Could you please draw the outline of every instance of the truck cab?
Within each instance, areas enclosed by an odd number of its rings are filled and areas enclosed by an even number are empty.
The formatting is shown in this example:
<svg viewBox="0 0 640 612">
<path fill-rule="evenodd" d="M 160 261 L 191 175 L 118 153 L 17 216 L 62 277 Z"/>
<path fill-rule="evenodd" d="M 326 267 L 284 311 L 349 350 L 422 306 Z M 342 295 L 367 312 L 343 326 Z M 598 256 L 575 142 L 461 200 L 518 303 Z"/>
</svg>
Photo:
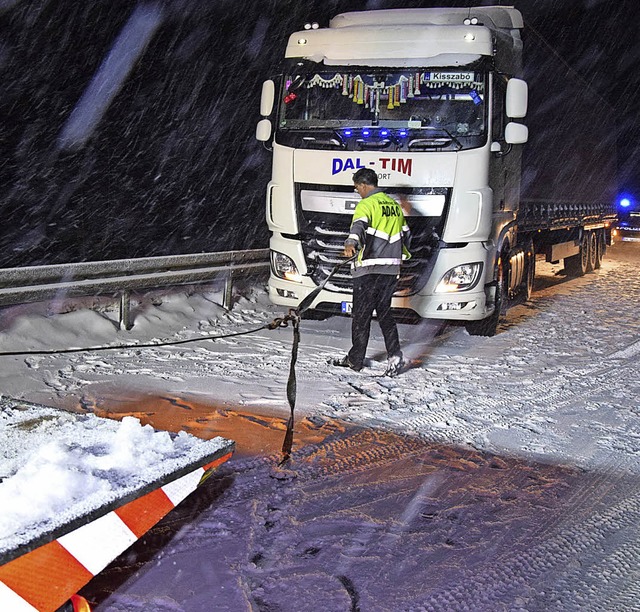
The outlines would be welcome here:
<svg viewBox="0 0 640 612">
<path fill-rule="evenodd" d="M 522 147 L 529 135 L 523 120 L 527 113 L 528 88 L 522 77 L 522 17 L 517 9 L 501 7 L 378 10 L 337 15 L 325 29 L 313 25 L 289 36 L 281 75 L 264 83 L 256 136 L 273 150 L 272 178 L 267 188 L 266 217 L 270 231 L 271 271 L 268 291 L 273 302 L 293 308 L 322 282 L 342 260 L 342 249 L 359 196 L 353 193 L 352 175 L 358 168 L 369 167 L 377 171 L 380 187 L 402 205 L 413 236 L 410 260 L 404 263 L 392 307 L 428 318 L 461 320 L 473 334 L 493 335 L 506 293 L 531 287 L 533 253 L 528 244 L 515 250 L 519 206 Z M 333 275 L 312 306 L 321 312 L 348 312 L 351 298 L 351 276 L 346 266 Z"/>
</svg>

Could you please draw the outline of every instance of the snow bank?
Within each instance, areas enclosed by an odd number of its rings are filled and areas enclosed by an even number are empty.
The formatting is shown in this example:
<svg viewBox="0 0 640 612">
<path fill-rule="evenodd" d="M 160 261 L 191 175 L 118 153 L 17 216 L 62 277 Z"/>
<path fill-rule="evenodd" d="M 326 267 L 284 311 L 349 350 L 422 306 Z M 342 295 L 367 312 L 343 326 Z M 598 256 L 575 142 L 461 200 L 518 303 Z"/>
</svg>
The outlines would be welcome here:
<svg viewBox="0 0 640 612">
<path fill-rule="evenodd" d="M 29 404 L 19 404 L 7 399 L 0 399 L 0 438 L 3 442 L 0 452 L 0 555 L 7 553 L 98 509 L 148 488 L 181 469 L 194 464 L 230 445 L 229 441 L 219 437 L 205 441 L 184 432 L 175 435 L 155 430 L 149 425 L 142 426 L 136 417 L 125 417 L 121 422 L 97 417 L 90 414 L 76 414 Z"/>
</svg>

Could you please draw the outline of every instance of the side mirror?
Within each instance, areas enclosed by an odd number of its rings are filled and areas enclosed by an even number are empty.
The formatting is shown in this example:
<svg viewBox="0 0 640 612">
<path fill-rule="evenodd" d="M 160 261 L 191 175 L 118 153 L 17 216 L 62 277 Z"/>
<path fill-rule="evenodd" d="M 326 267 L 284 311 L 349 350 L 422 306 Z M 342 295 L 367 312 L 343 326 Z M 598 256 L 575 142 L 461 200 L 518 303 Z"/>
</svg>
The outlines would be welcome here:
<svg viewBox="0 0 640 612">
<path fill-rule="evenodd" d="M 519 144 L 525 144 L 528 140 L 528 126 L 519 123 L 511 122 L 505 126 L 505 142 L 510 145 Z"/>
<path fill-rule="evenodd" d="M 272 130 L 272 125 L 269 119 L 264 118 L 258 122 L 256 129 L 256 140 L 263 142 L 267 142 L 271 138 Z"/>
<path fill-rule="evenodd" d="M 275 84 L 273 80 L 268 80 L 263 83 L 262 88 L 260 107 L 260 113 L 263 117 L 267 117 L 272 113 L 275 99 Z"/>
<path fill-rule="evenodd" d="M 523 118 L 527 115 L 528 99 L 528 86 L 526 82 L 520 79 L 512 78 L 507 82 L 506 99 L 506 115 L 510 118 Z"/>
</svg>

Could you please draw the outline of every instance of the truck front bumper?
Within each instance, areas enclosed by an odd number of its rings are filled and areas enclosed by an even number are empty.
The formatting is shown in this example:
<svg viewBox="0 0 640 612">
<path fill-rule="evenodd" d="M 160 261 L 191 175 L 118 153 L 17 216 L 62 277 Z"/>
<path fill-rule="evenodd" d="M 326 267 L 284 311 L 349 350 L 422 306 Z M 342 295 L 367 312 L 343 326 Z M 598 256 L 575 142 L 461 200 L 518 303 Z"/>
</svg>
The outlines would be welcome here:
<svg viewBox="0 0 640 612">
<path fill-rule="evenodd" d="M 393 297 L 392 307 L 396 310 L 412 312 L 423 318 L 469 321 L 482 319 L 490 315 L 493 309 L 493 271 L 486 262 L 493 262 L 493 253 L 482 243 L 471 243 L 459 248 L 443 248 L 438 251 L 430 277 L 419 292 L 411 295 Z M 310 278 L 303 276 L 301 282 L 293 282 L 276 277 L 272 272 L 269 281 L 269 297 L 273 303 L 293 308 L 313 290 L 317 287 Z M 482 270 L 474 287 L 463 291 L 437 291 L 438 285 L 445 274 L 455 266 L 478 262 L 482 264 Z M 323 290 L 310 307 L 335 312 L 341 312 L 341 303 L 352 301 L 352 293 Z"/>
</svg>

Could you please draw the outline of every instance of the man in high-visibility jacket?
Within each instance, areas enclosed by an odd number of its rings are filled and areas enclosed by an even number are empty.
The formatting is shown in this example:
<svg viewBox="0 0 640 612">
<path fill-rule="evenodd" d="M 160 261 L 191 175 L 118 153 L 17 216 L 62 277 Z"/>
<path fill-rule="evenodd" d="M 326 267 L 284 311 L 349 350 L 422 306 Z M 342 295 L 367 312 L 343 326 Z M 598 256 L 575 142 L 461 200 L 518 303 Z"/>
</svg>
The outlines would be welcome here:
<svg viewBox="0 0 640 612">
<path fill-rule="evenodd" d="M 361 168 L 353 176 L 355 189 L 362 199 L 355 208 L 349 235 L 344 244 L 344 256 L 349 257 L 358 256 L 352 265 L 353 287 L 352 332 L 352 346 L 345 358 L 332 362 L 336 365 L 350 368 L 356 371 L 362 370 L 369 338 L 371 322 L 375 311 L 383 335 L 388 358 L 386 375 L 396 376 L 404 365 L 396 324 L 391 311 L 392 296 L 395 291 L 402 260 L 409 258 L 410 230 L 406 223 L 402 209 L 398 203 L 379 189 L 377 173 L 369 168 Z"/>
</svg>

